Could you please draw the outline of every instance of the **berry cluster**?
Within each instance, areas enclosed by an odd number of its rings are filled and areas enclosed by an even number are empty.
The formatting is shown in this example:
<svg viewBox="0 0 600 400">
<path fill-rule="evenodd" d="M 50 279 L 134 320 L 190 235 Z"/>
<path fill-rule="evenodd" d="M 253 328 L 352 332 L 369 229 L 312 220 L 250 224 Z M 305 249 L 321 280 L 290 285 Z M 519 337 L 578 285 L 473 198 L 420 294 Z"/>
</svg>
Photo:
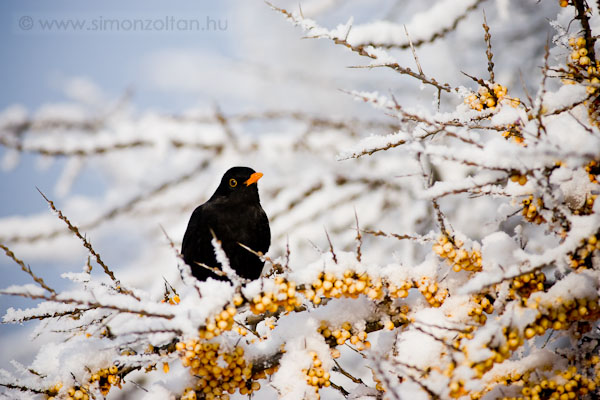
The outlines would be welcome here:
<svg viewBox="0 0 600 400">
<path fill-rule="evenodd" d="M 544 291 L 546 278 L 545 274 L 540 271 L 535 271 L 518 276 L 512 279 L 509 291 L 509 295 L 511 298 L 515 298 L 519 297 L 524 300 L 528 298 L 533 292 Z"/>
<path fill-rule="evenodd" d="M 482 270 L 482 264 L 481 255 L 478 250 L 468 251 L 463 248 L 464 244 L 463 242 L 459 240 L 451 241 L 447 235 L 443 235 L 438 238 L 437 243 L 433 245 L 432 249 L 437 255 L 446 260 L 448 264 L 452 266 L 452 269 L 456 272 L 463 270 L 477 272 Z"/>
<path fill-rule="evenodd" d="M 463 101 L 473 109 L 479 111 L 486 109 L 494 109 L 505 97 L 507 93 L 507 88 L 499 84 L 495 83 L 490 89 L 488 86 L 481 86 L 476 93 L 471 94 Z M 520 104 L 520 100 L 516 98 L 511 100 L 511 104 L 515 107 Z"/>
<path fill-rule="evenodd" d="M 596 69 L 599 65 L 593 65 L 592 61 L 588 56 L 588 50 L 586 47 L 586 39 L 582 37 L 575 38 L 573 37 L 569 39 L 569 46 L 573 49 L 570 55 L 570 59 L 573 63 L 569 63 L 569 67 L 577 73 L 580 73 L 582 69 L 588 73 L 589 77 L 586 81 L 593 84 L 592 86 L 588 86 L 588 93 L 592 94 L 597 90 L 597 86 L 600 82 L 597 77 L 597 73 Z"/>
<path fill-rule="evenodd" d="M 312 363 L 310 368 L 301 370 L 305 376 L 308 385 L 314 387 L 316 394 L 316 398 L 319 399 L 320 397 L 319 392 L 318 392 L 320 388 L 330 386 L 330 373 L 322 368 L 322 362 L 319 358 L 316 352 L 312 351 L 310 354 L 312 358 Z"/>
<path fill-rule="evenodd" d="M 86 400 L 90 399 L 89 389 L 89 385 L 84 385 L 82 386 L 77 386 L 69 388 L 66 393 L 66 397 L 63 398 L 66 400 Z M 50 397 L 48 399 L 53 399 L 56 397 Z"/>
<path fill-rule="evenodd" d="M 571 263 L 571 267 L 574 269 L 584 268 L 589 269 L 593 268 L 592 262 L 592 258 L 595 252 L 600 251 L 600 240 L 598 240 L 599 233 L 597 233 L 592 235 L 583 241 L 581 245 L 577 248 L 573 254 L 570 254 Z"/>
<path fill-rule="evenodd" d="M 191 388 L 186 388 L 180 399 L 181 400 L 195 400 L 197 399 L 197 395 L 195 390 Z"/>
<path fill-rule="evenodd" d="M 398 327 L 409 323 L 413 321 L 408 315 L 410 311 L 409 305 L 403 304 L 398 308 L 394 308 L 386 312 L 390 319 L 380 322 L 383 329 L 392 330 Z"/>
<path fill-rule="evenodd" d="M 111 387 L 114 386 L 121 388 L 121 378 L 119 375 L 119 369 L 115 364 L 107 368 L 102 369 L 93 374 L 90 379 L 90 383 L 98 382 L 98 386 L 100 391 L 102 395 L 106 396 L 110 390 Z M 74 398 L 77 399 L 76 395 Z"/>
<path fill-rule="evenodd" d="M 511 397 L 504 397 L 503 400 L 522 399 L 554 399 L 561 400 L 578 399 L 590 393 L 595 391 L 600 382 L 600 378 L 597 376 L 592 378 L 578 372 L 576 367 L 572 366 L 564 371 L 555 371 L 547 376 L 540 376 L 536 374 L 525 373 L 523 377 L 515 382 L 522 385 L 521 392 L 521 396 Z"/>
<path fill-rule="evenodd" d="M 437 308 L 441 306 L 446 298 L 448 294 L 447 289 L 440 289 L 438 283 L 434 281 L 427 277 L 422 277 L 417 283 L 417 287 L 421 293 L 425 298 L 430 305 Z"/>
<path fill-rule="evenodd" d="M 281 307 L 288 311 L 292 311 L 296 307 L 302 305 L 296 295 L 296 283 L 292 281 L 288 281 L 282 277 L 278 277 L 274 279 L 277 286 L 277 291 L 269 291 L 263 292 L 253 298 L 250 304 L 251 311 L 255 314 L 261 314 L 268 311 L 274 313 Z"/>
<path fill-rule="evenodd" d="M 328 326 L 326 321 L 322 321 L 318 331 L 326 340 L 331 346 L 341 345 L 348 341 L 360 351 L 371 347 L 370 343 L 367 339 L 367 332 L 363 330 L 360 331 L 352 327 L 352 326 L 349 322 L 345 322 L 338 328 L 331 328 Z M 392 324 L 392 330 L 393 328 L 393 323 L 389 322 Z"/>
<path fill-rule="evenodd" d="M 508 140 L 512 138 L 515 142 L 523 146 L 527 146 L 524 141 L 524 137 L 521 130 L 520 126 L 516 124 L 509 124 L 507 130 L 502 132 L 502 136 L 506 139 Z"/>
<path fill-rule="evenodd" d="M 55 400 L 55 399 L 59 392 L 62 387 L 62 383 L 59 382 L 52 387 L 46 391 L 46 399 L 49 400 Z"/>
<path fill-rule="evenodd" d="M 230 395 L 237 391 L 244 396 L 260 389 L 260 384 L 253 379 L 252 364 L 245 361 L 243 348 L 238 346 L 231 352 L 221 349 L 218 343 L 201 342 L 192 338 L 186 342 L 180 342 L 176 344 L 176 348 L 179 352 L 184 367 L 189 367 L 192 375 L 199 377 L 193 388 L 187 388 L 184 397 L 191 400 L 196 398 L 197 394 L 201 393 L 204 399 L 211 400 L 228 400 Z"/>
<path fill-rule="evenodd" d="M 489 314 L 493 313 L 494 309 L 492 303 L 488 297 L 481 294 L 477 294 L 473 296 L 474 307 L 469 311 L 468 315 L 473 319 L 475 323 L 482 325 L 487 321 L 487 316 L 484 314 Z"/>
<path fill-rule="evenodd" d="M 453 348 L 457 350 L 461 349 L 463 339 L 468 340 L 474 339 L 473 333 L 476 327 L 472 325 L 470 326 L 466 326 L 463 330 L 459 331 L 452 344 Z M 455 367 L 453 363 L 448 364 L 448 369 L 445 374 L 450 377 Z"/>
<path fill-rule="evenodd" d="M 112 386 L 116 386 L 121 389 L 121 382 L 122 384 L 119 368 L 115 365 L 113 365 L 108 368 L 101 369 L 92 374 L 87 384 L 70 387 L 66 390 L 66 394 L 58 398 L 62 385 L 60 382 L 47 391 L 47 399 L 52 400 L 59 398 L 66 400 L 88 400 L 95 397 L 91 392 L 92 387 L 97 381 L 98 389 L 103 396 L 107 396 Z"/>
<path fill-rule="evenodd" d="M 570 329 L 576 322 L 585 321 L 594 321 L 600 318 L 600 306 L 598 303 L 598 298 L 593 299 L 580 298 L 557 302 L 555 301 L 549 304 L 540 305 L 537 301 L 530 306 L 537 308 L 540 312 L 535 321 L 524 329 L 524 338 L 529 339 L 537 335 L 544 335 L 547 329 L 561 330 Z M 573 332 L 574 336 L 580 336 L 582 332 L 591 329 L 590 324 L 578 324 L 579 329 Z"/>
<path fill-rule="evenodd" d="M 321 272 L 316 280 L 312 282 L 310 289 L 304 291 L 304 296 L 315 304 L 321 303 L 321 297 L 332 298 L 348 297 L 353 298 L 357 298 L 360 294 L 364 294 L 368 296 L 372 299 L 379 299 L 383 298 L 383 284 L 380 278 L 372 280 L 367 273 L 359 274 L 351 270 L 346 270 L 342 277 L 337 277 L 331 273 L 325 273 Z"/>
<path fill-rule="evenodd" d="M 237 311 L 235 305 L 229 305 L 223 310 L 214 317 L 208 318 L 204 327 L 199 330 L 199 335 L 201 339 L 209 340 L 219 335 L 223 332 L 228 331 L 232 329 L 234 325 L 234 321 L 233 317 L 235 316 Z M 243 334 L 242 331 L 238 333 Z"/>
<path fill-rule="evenodd" d="M 450 382 L 449 387 L 450 391 L 449 395 L 453 398 L 458 398 L 463 396 L 467 394 L 467 392 L 464 386 L 464 382 L 461 378 L 460 380 Z"/>
<path fill-rule="evenodd" d="M 524 374 L 514 371 L 506 375 L 501 375 L 493 377 L 491 382 L 488 382 L 482 390 L 470 393 L 471 400 L 477 400 L 482 399 L 485 394 L 495 388 L 497 385 L 510 386 L 514 384 L 521 385 L 523 381 L 522 378 Z"/>
<path fill-rule="evenodd" d="M 382 301 L 386 296 L 393 298 L 406 298 L 411 288 L 416 286 L 411 280 L 406 280 L 399 283 L 386 280 L 378 277 L 374 278 L 365 273 L 359 273 L 349 269 L 344 271 L 343 276 L 339 277 L 329 272 L 321 272 L 308 289 L 303 289 L 302 292 L 307 299 L 315 304 L 320 304 L 323 298 L 338 298 L 342 297 L 357 298 L 362 294 L 367 296 L 372 300 Z"/>
<path fill-rule="evenodd" d="M 522 175 L 518 173 L 513 173 L 515 174 L 511 175 L 510 180 L 517 183 L 522 186 L 526 184 L 528 179 L 526 175 Z"/>
<path fill-rule="evenodd" d="M 545 220 L 539 212 L 544 206 L 543 200 L 540 198 L 534 199 L 533 195 L 531 195 L 522 201 L 523 208 L 522 210 L 522 214 L 527 221 L 537 224 L 541 224 L 545 222 Z"/>
<path fill-rule="evenodd" d="M 574 330 L 573 334 L 576 338 L 580 338 L 582 334 L 592 328 L 590 324 L 579 322 L 594 321 L 600 318 L 600 305 L 597 298 L 593 299 L 580 298 L 563 301 L 557 299 L 547 304 L 540 304 L 539 300 L 530 303 L 530 307 L 537 308 L 539 313 L 535 321 L 525 327 L 522 334 L 518 329 L 505 327 L 503 329 L 504 341 L 499 341 L 495 347 L 489 348 L 493 353 L 492 357 L 480 362 L 472 363 L 471 367 L 479 378 L 493 367 L 494 363 L 500 363 L 509 358 L 513 351 L 524 345 L 524 339 L 531 339 L 536 336 L 544 335 L 548 329 L 561 330 L 566 330 L 578 323 L 578 329 Z"/>
<path fill-rule="evenodd" d="M 585 169 L 591 182 L 594 183 L 598 183 L 598 176 L 600 173 L 600 162 L 599 162 L 595 160 L 591 160 L 585 167 Z"/>
<path fill-rule="evenodd" d="M 483 374 L 491 369 L 495 363 L 500 363 L 509 358 L 514 350 L 518 349 L 524 342 L 524 340 L 517 329 L 513 328 L 504 327 L 502 331 L 504 340 L 499 344 L 493 347 L 487 347 L 492 351 L 493 355 L 489 358 L 483 361 L 472 363 L 470 367 L 475 373 L 478 378 L 482 378 Z"/>
<path fill-rule="evenodd" d="M 405 298 L 408 296 L 410 288 L 413 288 L 413 283 L 408 281 L 404 281 L 399 286 L 391 282 L 388 283 L 387 287 L 390 297 L 395 298 Z"/>
<path fill-rule="evenodd" d="M 596 126 L 600 126 L 600 96 L 597 95 L 600 87 L 600 61 L 590 59 L 590 48 L 594 44 L 588 43 L 584 37 L 573 37 L 569 39 L 569 45 L 572 49 L 567 63 L 568 69 L 563 79 L 563 83 L 568 84 L 580 83 L 586 86 L 587 93 L 593 96 L 584 103 L 588 108 L 588 113 L 591 123 Z"/>
</svg>

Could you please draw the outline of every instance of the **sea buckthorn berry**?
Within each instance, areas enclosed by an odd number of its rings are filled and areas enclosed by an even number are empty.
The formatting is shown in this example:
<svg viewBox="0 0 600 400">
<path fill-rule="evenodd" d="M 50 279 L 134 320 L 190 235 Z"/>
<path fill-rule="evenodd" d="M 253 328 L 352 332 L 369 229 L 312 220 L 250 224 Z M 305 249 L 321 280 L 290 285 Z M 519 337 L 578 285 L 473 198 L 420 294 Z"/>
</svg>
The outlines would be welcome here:
<svg viewBox="0 0 600 400">
<path fill-rule="evenodd" d="M 571 267 L 574 269 L 589 269 L 593 268 L 593 257 L 597 254 L 600 249 L 600 242 L 597 237 L 600 236 L 600 231 L 583 240 L 582 241 L 579 247 L 572 253 L 568 254 L 571 260 Z"/>
<path fill-rule="evenodd" d="M 217 343 L 201 342 L 194 345 L 192 350 L 180 351 L 180 356 L 185 367 L 189 367 L 192 375 L 200 377 L 197 382 L 197 390 L 203 393 L 204 398 L 212 398 L 216 400 L 225 400 L 229 398 L 229 394 L 234 394 L 238 389 L 241 394 L 250 394 L 260 389 L 260 384 L 255 381 L 275 372 L 275 367 L 252 375 L 252 364 L 246 361 L 244 357 L 244 349 L 238 346 L 231 351 L 224 349 Z M 183 395 L 196 396 L 187 390 Z"/>
<path fill-rule="evenodd" d="M 330 374 L 321 367 L 322 363 L 318 356 L 315 352 L 311 352 L 312 358 L 312 362 L 311 366 L 307 369 L 302 370 L 305 376 L 306 382 L 309 386 L 313 386 L 318 399 L 319 395 L 319 389 L 323 387 L 327 387 L 331 385 L 330 378 Z"/>
<path fill-rule="evenodd" d="M 540 210 L 544 208 L 544 204 L 541 198 L 534 199 L 533 195 L 531 195 L 522 201 L 523 208 L 522 210 L 522 214 L 526 220 L 533 223 L 538 224 L 545 222 L 545 219 L 539 213 Z"/>
<path fill-rule="evenodd" d="M 418 289 L 425 298 L 430 305 L 434 307 L 440 307 L 445 299 L 448 293 L 447 289 L 441 289 L 436 282 L 431 281 L 430 278 L 423 277 L 417 284 Z"/>
<path fill-rule="evenodd" d="M 527 182 L 527 176 L 525 175 L 521 175 L 517 173 L 510 176 L 511 181 L 515 182 L 522 186 L 526 184 Z"/>
<path fill-rule="evenodd" d="M 508 126 L 509 130 L 504 131 L 502 134 L 503 137 L 508 140 L 511 139 L 515 141 L 517 143 L 525 147 L 526 147 L 524 140 L 523 134 L 521 132 L 521 127 L 516 124 L 511 124 L 509 125 Z"/>
<path fill-rule="evenodd" d="M 491 87 L 491 91 L 487 86 L 481 86 L 476 93 L 471 93 L 464 99 L 464 103 L 468 105 L 472 109 L 479 111 L 486 109 L 494 109 L 506 96 L 507 92 L 507 88 L 497 83 Z M 511 102 L 510 105 L 516 107 L 519 105 Z"/>
<path fill-rule="evenodd" d="M 458 241 L 455 243 L 450 242 L 446 236 L 442 234 L 432 249 L 437 255 L 446 260 L 448 264 L 452 266 L 452 269 L 457 272 L 464 270 L 475 272 L 482 270 L 482 265 L 481 254 L 476 249 L 470 252 L 462 248 L 463 244 Z"/>
</svg>

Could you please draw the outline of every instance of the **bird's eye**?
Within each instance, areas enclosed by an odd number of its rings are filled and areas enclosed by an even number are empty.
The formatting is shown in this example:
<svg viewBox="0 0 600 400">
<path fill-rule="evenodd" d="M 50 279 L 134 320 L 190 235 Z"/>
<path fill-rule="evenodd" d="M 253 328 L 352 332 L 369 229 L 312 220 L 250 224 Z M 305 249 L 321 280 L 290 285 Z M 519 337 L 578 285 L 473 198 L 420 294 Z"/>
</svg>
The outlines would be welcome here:
<svg viewBox="0 0 600 400">
<path fill-rule="evenodd" d="M 237 186 L 237 181 L 234 179 L 230 179 L 229 182 L 229 186 L 233 188 Z"/>
</svg>

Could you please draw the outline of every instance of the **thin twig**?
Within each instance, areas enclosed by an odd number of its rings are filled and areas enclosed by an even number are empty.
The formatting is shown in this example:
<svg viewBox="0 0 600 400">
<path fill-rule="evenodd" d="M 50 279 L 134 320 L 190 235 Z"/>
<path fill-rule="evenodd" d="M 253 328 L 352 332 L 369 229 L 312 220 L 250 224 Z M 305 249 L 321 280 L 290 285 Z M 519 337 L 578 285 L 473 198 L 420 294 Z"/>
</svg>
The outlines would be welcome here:
<svg viewBox="0 0 600 400">
<path fill-rule="evenodd" d="M 405 239 L 420 241 L 431 241 L 434 239 L 424 236 L 417 236 L 405 234 L 401 235 L 402 234 L 388 233 L 384 232 L 380 230 L 376 231 L 363 229 L 362 232 L 369 235 L 387 237 L 391 237 L 395 238 L 399 240 L 407 240 Z"/>
<path fill-rule="evenodd" d="M 357 214 L 356 209 L 354 210 L 356 225 L 356 237 L 355 239 L 357 243 L 356 250 L 356 257 L 358 262 L 361 262 L 362 254 L 361 250 L 362 244 L 362 238 L 361 231 L 359 226 L 359 222 Z"/>
<path fill-rule="evenodd" d="M 67 224 L 69 230 L 78 238 L 82 241 L 84 246 L 95 259 L 98 264 L 102 267 L 104 271 L 115 284 L 115 288 L 118 292 L 127 294 L 133 297 L 139 301 L 140 299 L 131 291 L 121 286 L 120 281 L 116 278 L 114 274 L 102 260 L 100 254 L 96 252 L 91 244 L 80 232 L 78 227 L 73 225 L 66 216 L 63 215 L 62 211 L 55 206 L 53 201 L 49 200 L 46 196 L 40 189 L 36 187 L 38 191 L 57 215 L 59 219 L 60 219 Z"/>
<path fill-rule="evenodd" d="M 16 256 L 8 247 L 0 243 L 0 248 L 3 249 L 7 256 L 17 263 L 21 268 L 25 272 L 31 276 L 35 282 L 39 284 L 44 289 L 56 295 L 56 291 L 48 286 L 47 285 L 42 278 L 37 276 L 32 272 L 31 268 L 18 258 Z"/>
<path fill-rule="evenodd" d="M 113 310 L 125 313 L 137 314 L 142 316 L 169 319 L 169 320 L 174 318 L 174 314 L 164 314 L 149 312 L 143 309 L 135 310 L 111 304 L 103 304 L 98 302 L 67 298 L 61 298 L 54 295 L 50 296 L 42 295 L 36 295 L 29 293 L 20 293 L 0 291 L 0 294 L 29 298 L 35 300 L 44 300 L 66 304 L 82 305 L 88 307 L 88 309 L 104 309 Z"/>
<path fill-rule="evenodd" d="M 487 24 L 486 14 L 484 9 L 483 14 L 484 21 L 483 26 L 485 33 L 484 37 L 486 44 L 486 53 L 488 64 L 488 71 L 490 75 L 490 82 L 494 84 L 495 77 L 493 68 L 494 68 L 492 47 L 491 42 L 491 35 L 489 32 L 490 28 Z"/>
<path fill-rule="evenodd" d="M 329 244 L 331 255 L 332 253 L 333 261 L 337 264 L 338 262 L 337 257 L 332 243 L 329 235 L 326 229 L 325 228 L 325 233 Z"/>
<path fill-rule="evenodd" d="M 400 66 L 399 64 L 394 62 L 395 63 L 385 63 L 378 65 L 371 65 L 357 68 L 368 68 L 387 67 L 401 74 L 408 75 L 420 81 L 425 84 L 433 86 L 440 90 L 448 92 L 452 92 L 457 90 L 446 83 L 440 83 L 434 79 L 413 71 L 409 68 Z M 380 59 L 377 54 L 369 50 L 371 46 L 358 45 L 356 46 L 350 43 L 344 38 L 328 35 L 316 36 L 308 36 L 308 38 L 314 38 L 325 37 L 331 40 L 336 44 L 342 45 L 361 56 L 376 60 Z M 296 24 L 300 24 L 300 20 L 290 12 L 284 9 L 279 8 L 267 2 L 268 5 L 275 10 L 281 13 Z"/>
<path fill-rule="evenodd" d="M 346 377 L 355 383 L 365 385 L 362 379 L 355 377 L 348 372 L 343 368 L 340 365 L 336 359 L 332 359 L 335 365 L 333 368 L 333 371 L 338 372 Z"/>
<path fill-rule="evenodd" d="M 349 392 L 345 390 L 342 386 L 336 384 L 330 380 L 329 382 L 331 387 L 339 391 L 340 391 L 341 394 L 346 397 L 347 396 L 350 394 Z"/>
<path fill-rule="evenodd" d="M 201 171 L 205 169 L 209 165 L 210 161 L 206 159 L 201 162 L 189 172 L 162 183 L 151 189 L 130 199 L 125 203 L 117 206 L 111 209 L 89 222 L 80 225 L 78 230 L 90 230 L 106 222 L 131 211 L 140 203 L 152 197 L 173 187 L 186 182 L 195 177 Z M 15 243 L 22 242 L 34 242 L 53 238 L 69 232 L 62 229 L 58 229 L 53 231 L 42 233 L 38 233 L 31 236 L 14 236 L 1 238 L 5 241 Z"/>
<path fill-rule="evenodd" d="M 462 21 L 485 0 L 477 0 L 465 9 L 465 12 L 459 15 L 447 26 L 433 33 L 430 37 L 418 40 L 413 43 L 414 47 L 419 47 L 423 45 L 432 43 L 439 39 L 443 38 L 457 28 L 459 23 Z M 390 49 L 394 48 L 407 49 L 410 47 L 410 43 L 395 43 L 372 42 L 362 44 L 364 45 L 369 45 L 375 47 Z"/>
<path fill-rule="evenodd" d="M 416 51 L 411 39 L 407 28 L 406 25 L 403 25 L 411 50 L 417 66 L 418 70 L 421 75 L 424 75 L 423 72 L 422 68 L 419 61 Z"/>
</svg>

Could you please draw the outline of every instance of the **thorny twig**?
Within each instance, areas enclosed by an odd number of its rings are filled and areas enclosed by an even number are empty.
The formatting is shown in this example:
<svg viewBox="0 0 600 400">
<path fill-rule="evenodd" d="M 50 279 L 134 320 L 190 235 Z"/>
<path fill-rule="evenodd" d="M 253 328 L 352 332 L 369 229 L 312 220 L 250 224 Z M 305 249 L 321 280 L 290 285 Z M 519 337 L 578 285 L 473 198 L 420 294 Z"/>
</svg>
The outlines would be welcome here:
<svg viewBox="0 0 600 400">
<path fill-rule="evenodd" d="M 536 114 L 536 118 L 538 122 L 538 126 L 537 137 L 539 138 L 542 133 L 546 134 L 546 129 L 542 119 L 544 111 L 543 103 L 546 90 L 546 85 L 548 66 L 548 60 L 550 52 L 549 47 L 549 36 L 545 45 L 544 62 L 544 66 L 542 70 L 542 79 L 540 92 L 539 97 L 539 101 L 538 108 Z"/>
<path fill-rule="evenodd" d="M 424 75 L 423 72 L 422 68 L 419 61 L 416 51 L 409 34 L 408 30 L 404 24 L 404 28 L 412 53 L 419 72 L 419 74 Z"/>
<path fill-rule="evenodd" d="M 433 78 L 428 77 L 423 74 L 417 73 L 413 71 L 409 68 L 400 66 L 398 63 L 383 63 L 378 65 L 372 65 L 358 68 L 364 68 L 387 67 L 401 74 L 408 75 L 420 81 L 425 84 L 430 85 L 440 90 L 447 92 L 456 91 L 448 83 L 440 83 Z M 337 44 L 342 45 L 361 56 L 376 60 L 380 59 L 375 52 L 372 52 L 373 47 L 360 45 L 356 46 L 349 43 L 345 37 L 343 38 L 335 36 L 325 36 Z M 279 8 L 270 3 L 266 2 L 270 7 L 286 16 L 289 19 L 296 24 L 300 24 L 301 18 L 284 9 Z M 309 38 L 317 38 L 322 36 L 309 36 Z"/>
<path fill-rule="evenodd" d="M 429 38 L 417 40 L 413 42 L 414 47 L 419 47 L 425 44 L 429 44 L 434 42 L 438 39 L 444 38 L 447 35 L 455 30 L 460 22 L 462 21 L 485 0 L 475 0 L 472 4 L 465 8 L 465 12 L 457 16 L 452 22 L 452 23 L 440 30 L 433 33 Z M 366 45 L 389 49 L 395 48 L 404 49 L 411 47 L 410 43 L 400 43 L 371 42 L 363 44 Z"/>
<path fill-rule="evenodd" d="M 330 252 L 332 255 L 333 261 L 337 264 L 338 262 L 336 254 L 334 250 L 334 247 L 332 243 L 329 235 L 326 229 L 325 230 L 325 234 L 329 244 Z"/>
<path fill-rule="evenodd" d="M 76 237 L 80 239 L 85 247 L 95 259 L 98 264 L 115 284 L 115 288 L 118 292 L 126 294 L 134 298 L 139 301 L 140 299 L 131 291 L 123 287 L 120 282 L 115 276 L 114 274 L 102 260 L 100 254 L 96 252 L 90 242 L 80 232 L 78 227 L 72 224 L 66 216 L 62 212 L 62 211 L 55 206 L 53 201 L 49 200 L 43 192 L 38 188 L 36 188 L 49 205 L 53 211 L 57 214 L 58 218 L 67 224 L 68 228 Z"/>
<path fill-rule="evenodd" d="M 354 210 L 356 225 L 356 243 L 357 241 L 356 250 L 356 257 L 358 262 L 361 262 L 362 254 L 361 250 L 362 244 L 362 238 L 361 231 L 359 227 L 358 215 L 357 214 L 356 209 Z"/>
<path fill-rule="evenodd" d="M 21 269 L 33 278 L 33 280 L 46 290 L 56 295 L 56 291 L 47 285 L 42 278 L 35 275 L 29 266 L 24 263 L 23 261 L 16 257 L 16 255 L 6 246 L 0 243 L 0 248 L 4 250 L 5 254 L 19 265 Z"/>
<path fill-rule="evenodd" d="M 105 304 L 95 301 L 87 301 L 79 299 L 70 298 L 53 295 L 52 296 L 31 294 L 32 293 L 23 293 L 0 291 L 0 294 L 7 295 L 24 297 L 36 300 L 43 300 L 67 304 L 71 304 L 84 306 L 88 309 L 104 309 L 118 311 L 124 313 L 136 314 L 148 317 L 154 317 L 168 319 L 174 318 L 174 314 L 164 314 L 146 311 L 142 308 L 135 310 L 112 304 Z"/>
<path fill-rule="evenodd" d="M 189 285 L 193 285 L 199 297 L 202 298 L 201 290 L 199 286 L 199 282 L 192 274 L 191 267 L 185 261 L 181 253 L 169 236 L 164 228 L 160 226 L 161 229 L 169 244 L 169 245 L 176 256 L 178 260 L 178 264 L 177 264 L 181 279 L 185 283 Z M 217 270 L 221 273 L 223 271 Z M 205 266 L 207 268 L 211 267 Z"/>
<path fill-rule="evenodd" d="M 495 77 L 493 68 L 494 68 L 492 47 L 491 42 L 491 35 L 489 32 L 490 28 L 487 24 L 487 21 L 485 11 L 483 11 L 483 15 L 484 21 L 483 26 L 485 33 L 484 37 L 486 44 L 486 53 L 488 64 L 488 71 L 490 75 L 490 82 L 494 84 Z"/>
<path fill-rule="evenodd" d="M 400 240 L 414 240 L 420 242 L 432 241 L 433 239 L 429 237 L 425 236 L 419 236 L 404 234 L 387 233 L 380 230 L 376 231 L 363 229 L 362 231 L 363 233 L 375 236 L 391 237 Z"/>
<path fill-rule="evenodd" d="M 197 176 L 199 172 L 207 168 L 209 164 L 209 160 L 205 159 L 190 171 L 175 178 L 162 183 L 151 189 L 141 194 L 135 196 L 126 202 L 111 209 L 87 223 L 79 225 L 79 230 L 89 230 L 132 210 L 140 203 L 159 194 L 173 187 L 186 182 Z M 40 233 L 30 236 L 14 236 L 3 238 L 3 240 L 14 243 L 25 242 L 34 242 L 53 238 L 69 232 L 62 229 L 59 229 L 44 233 Z"/>
</svg>

